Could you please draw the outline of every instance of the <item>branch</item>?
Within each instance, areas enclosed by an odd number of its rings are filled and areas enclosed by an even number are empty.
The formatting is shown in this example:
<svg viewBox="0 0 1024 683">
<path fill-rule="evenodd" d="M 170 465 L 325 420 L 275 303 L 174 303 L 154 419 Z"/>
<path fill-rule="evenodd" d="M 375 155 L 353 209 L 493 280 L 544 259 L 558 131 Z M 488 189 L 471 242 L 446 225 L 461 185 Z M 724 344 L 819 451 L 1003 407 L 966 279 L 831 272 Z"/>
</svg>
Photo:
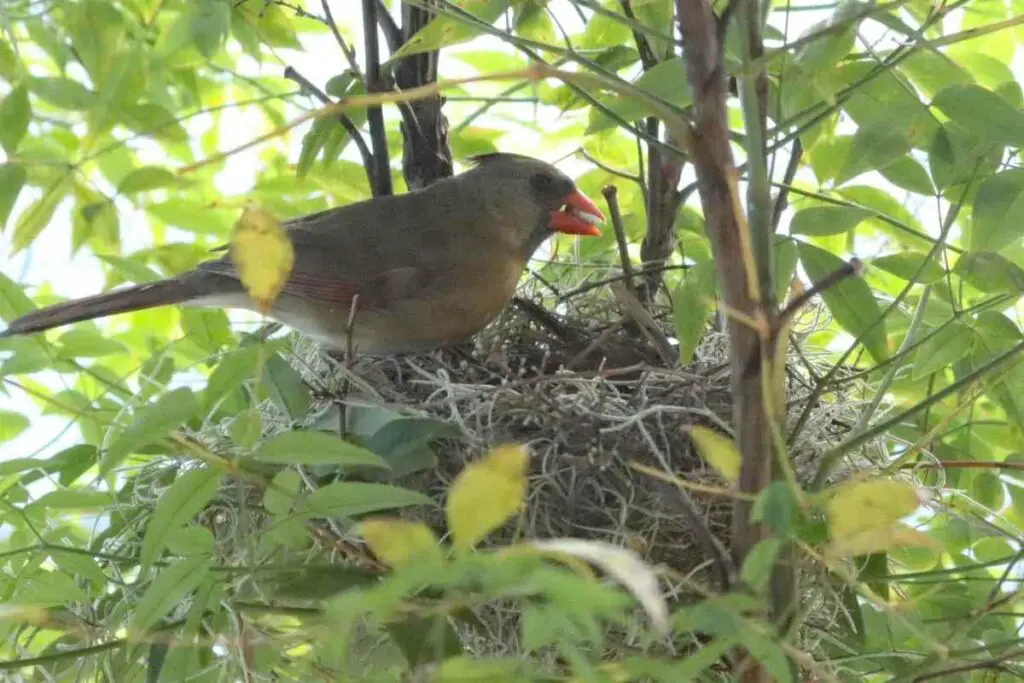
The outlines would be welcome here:
<svg viewBox="0 0 1024 683">
<path fill-rule="evenodd" d="M 325 17 L 324 23 L 328 26 L 340 48 L 345 56 L 350 68 L 352 72 L 362 77 L 362 72 L 360 71 L 354 50 L 350 47 L 341 35 L 338 29 L 331 12 L 328 0 L 321 0 L 321 5 L 324 11 Z"/>
<path fill-rule="evenodd" d="M 409 190 L 422 188 L 453 174 L 448 122 L 442 111 L 444 99 L 439 95 L 407 103 L 398 108 L 402 118 L 401 131 L 403 136 L 402 169 Z M 402 92 L 437 82 L 439 54 L 437 50 L 411 55 L 400 60 L 393 69 L 395 87 Z M 402 7 L 402 41 L 407 41 L 431 22 L 434 14 L 426 8 L 403 2 Z"/>
<path fill-rule="evenodd" d="M 383 0 L 377 0 L 377 16 L 378 24 L 383 34 L 387 43 L 389 51 L 393 53 L 400 49 L 404 42 L 403 33 L 387 9 Z"/>
<path fill-rule="evenodd" d="M 613 185 L 607 185 L 601 190 L 609 209 L 610 218 L 616 238 L 621 264 L 625 278 L 626 288 L 635 295 L 632 264 L 628 252 L 628 245 L 624 231 L 622 219 L 617 200 L 617 188 Z"/>
<path fill-rule="evenodd" d="M 371 188 L 373 187 L 374 179 L 373 173 L 374 165 L 373 155 L 361 133 L 350 118 L 343 112 L 338 112 L 338 120 L 349 134 L 357 147 Z M 313 95 L 324 104 L 334 104 L 328 96 L 289 65 L 285 70 L 284 77 L 297 83 L 300 87 Z"/>
<path fill-rule="evenodd" d="M 381 105 L 377 104 L 367 107 L 367 114 L 374 160 L 374 179 L 370 186 L 374 196 L 392 195 L 392 188 L 386 132 Z M 377 0 L 363 0 L 363 22 L 366 58 L 366 92 L 372 94 L 381 90 L 380 73 L 380 60 L 378 38 Z"/>
<path fill-rule="evenodd" d="M 738 186 L 738 174 L 731 150 L 726 105 L 728 88 L 721 40 L 725 30 L 715 16 L 710 0 L 676 0 L 676 17 L 683 40 L 683 55 L 693 93 L 693 123 L 689 141 L 700 198 L 725 307 L 734 313 L 727 322 L 731 351 L 731 387 L 734 404 L 735 441 L 742 458 L 738 490 L 747 496 L 756 496 L 771 482 L 775 445 L 774 436 L 779 431 L 767 400 L 775 393 L 764 384 L 772 380 L 759 368 L 753 373 L 745 372 L 747 359 L 763 354 L 774 358 L 773 349 L 763 347 L 757 327 L 743 321 L 771 320 L 775 311 L 764 307 L 758 291 L 758 281 L 764 277 L 757 266 L 750 233 L 742 212 Z M 735 564 L 739 566 L 765 533 L 765 528 L 751 519 L 752 504 L 749 498 L 737 498 L 733 510 L 731 548 Z M 781 626 L 795 599 L 781 564 L 777 564 L 772 576 L 772 609 Z M 763 668 L 739 651 L 734 659 L 734 671 L 742 681 L 770 680 Z M 755 155 L 764 155 L 762 128 L 751 129 L 748 106 L 744 106 L 748 140 Z M 756 189 L 761 200 L 768 184 L 761 182 Z M 756 0 L 746 1 L 756 6 Z"/>
<path fill-rule="evenodd" d="M 796 138 L 791 149 L 787 167 L 784 173 L 784 177 L 774 203 L 771 220 L 771 230 L 773 234 L 777 232 L 783 214 L 788 205 L 789 189 L 792 185 L 802 157 L 803 151 L 800 139 Z"/>
<path fill-rule="evenodd" d="M 632 32 L 641 58 L 641 61 L 644 71 L 651 69 L 658 63 L 658 59 L 654 53 L 646 36 L 635 28 Z M 632 8 L 630 0 L 620 0 L 620 4 L 624 15 L 631 20 L 636 21 L 636 18 Z"/>
</svg>

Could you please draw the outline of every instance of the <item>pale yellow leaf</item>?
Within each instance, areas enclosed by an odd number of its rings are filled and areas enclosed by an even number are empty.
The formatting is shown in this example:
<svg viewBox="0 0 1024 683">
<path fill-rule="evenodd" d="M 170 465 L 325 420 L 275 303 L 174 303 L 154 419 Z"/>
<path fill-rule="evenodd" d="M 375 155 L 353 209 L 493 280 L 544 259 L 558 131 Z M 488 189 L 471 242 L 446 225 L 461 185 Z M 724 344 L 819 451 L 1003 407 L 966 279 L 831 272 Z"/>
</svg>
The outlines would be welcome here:
<svg viewBox="0 0 1024 683">
<path fill-rule="evenodd" d="M 470 550 L 481 540 L 521 509 L 526 493 L 528 454 L 524 446 L 516 445 L 504 445 L 493 448 L 482 459 L 467 466 L 454 481 L 448 496 L 446 514 L 455 549 Z"/>
<path fill-rule="evenodd" d="M 4 622 L 27 623 L 42 626 L 46 624 L 50 621 L 50 616 L 48 611 L 45 607 L 37 605 L 4 604 L 0 606 L 0 622 Z"/>
<path fill-rule="evenodd" d="M 529 546 L 548 553 L 565 554 L 585 560 L 599 567 L 623 585 L 640 603 L 649 616 L 653 627 L 662 635 L 668 633 L 668 608 L 666 599 L 653 568 L 649 565 L 636 553 L 626 548 L 613 545 L 605 542 L 566 538 L 529 542 Z"/>
<path fill-rule="evenodd" d="M 841 484 L 833 490 L 826 505 L 830 534 L 833 541 L 839 541 L 867 531 L 885 529 L 916 510 L 922 501 L 917 488 L 910 483 L 891 479 L 877 479 L 866 481 Z"/>
<path fill-rule="evenodd" d="M 870 554 L 907 546 L 923 546 L 941 550 L 941 545 L 926 534 L 902 525 L 895 525 L 862 531 L 832 540 L 826 550 L 826 556 L 833 559 Z"/>
<path fill-rule="evenodd" d="M 395 568 L 405 565 L 411 560 L 437 562 L 442 561 L 442 555 L 438 540 L 432 530 L 424 524 L 397 519 L 369 519 L 358 524 L 358 532 L 375 556 L 391 567 Z"/>
<path fill-rule="evenodd" d="M 261 311 L 267 314 L 288 278 L 294 262 L 294 251 L 290 239 L 278 220 L 270 213 L 253 205 L 248 205 L 233 228 L 230 247 L 232 260 L 239 274 L 240 279 L 247 292 L 258 304 Z"/>
<path fill-rule="evenodd" d="M 734 441 L 730 438 L 705 427 L 695 426 L 690 429 L 690 435 L 701 458 L 711 466 L 721 476 L 732 485 L 739 480 L 741 462 L 741 457 Z"/>
</svg>

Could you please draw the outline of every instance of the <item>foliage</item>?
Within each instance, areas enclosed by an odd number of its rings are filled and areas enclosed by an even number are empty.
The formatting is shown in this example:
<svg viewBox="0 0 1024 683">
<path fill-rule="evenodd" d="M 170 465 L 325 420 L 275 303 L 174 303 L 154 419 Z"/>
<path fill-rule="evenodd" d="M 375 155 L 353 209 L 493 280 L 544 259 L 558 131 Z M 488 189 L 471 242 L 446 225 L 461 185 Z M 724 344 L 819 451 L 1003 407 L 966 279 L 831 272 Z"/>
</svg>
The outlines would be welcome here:
<svg viewBox="0 0 1024 683">
<path fill-rule="evenodd" d="M 448 495 L 446 531 L 397 517 L 435 504 L 421 493 L 376 477 L 401 468 L 408 425 L 383 413 L 372 431 L 344 439 L 303 425 L 315 397 L 288 360 L 291 339 L 247 330 L 220 310 L 158 309 L 28 337 L 1 338 L 0 574 L 4 672 L 15 680 L 394 679 L 416 668 L 440 680 L 684 680 L 733 676 L 740 651 L 766 676 L 787 680 L 797 668 L 820 680 L 1009 680 L 1020 674 L 1024 513 L 1024 337 L 1021 324 L 1024 103 L 1021 74 L 1010 66 L 1024 38 L 1020 0 L 909 1 L 828 6 L 762 2 L 764 54 L 751 54 L 740 3 L 713 3 L 727 22 L 724 66 L 741 83 L 726 112 L 752 227 L 766 226 L 772 290 L 792 302 L 857 256 L 866 267 L 821 289 L 822 307 L 789 311 L 800 350 L 831 365 L 774 437 L 778 453 L 806 442 L 809 407 L 854 384 L 864 396 L 860 419 L 840 442 L 810 444 L 824 455 L 810 478 L 787 470 L 762 490 L 744 491 L 769 535 L 742 554 L 729 587 L 689 586 L 702 600 L 666 603 L 638 558 L 574 539 L 528 539 L 506 546 L 476 546 L 529 504 L 524 451 L 512 447 L 469 467 Z M 358 142 L 334 114 L 310 121 L 316 102 L 282 74 L 306 53 L 329 97 L 366 97 L 365 78 L 347 61 L 361 18 L 335 1 L 335 26 L 321 3 L 250 0 L 9 0 L 0 6 L 0 223 L 8 255 L 0 279 L 0 319 L 89 290 L 148 282 L 192 268 L 222 244 L 255 260 L 250 291 L 271 302 L 291 258 L 278 221 L 371 196 Z M 430 3 L 437 14 L 381 66 L 386 73 L 404 56 L 442 49 L 442 76 L 506 74 L 444 87 L 454 157 L 512 148 L 550 158 L 563 149 L 589 159 L 577 185 L 592 197 L 614 182 L 629 255 L 646 259 L 659 218 L 651 163 L 671 179 L 666 284 L 682 360 L 692 358 L 724 276 L 712 257 L 720 247 L 698 208 L 692 146 L 679 134 L 694 120 L 702 85 L 690 83 L 675 23 L 686 0 L 470 0 Z M 621 266 L 612 229 L 602 238 L 559 249 L 538 273 L 556 283 L 588 265 Z M 710 431 L 694 434 L 703 457 L 732 481 L 744 445 Z M 803 572 L 806 603 L 779 615 L 777 568 L 797 560 Z M 487 610 L 516 612 L 516 633 L 495 635 L 477 615 Z M 344 110 L 353 129 L 368 132 L 366 107 L 385 98 L 373 95 Z M 398 158 L 401 119 L 386 107 L 386 146 Z M 471 643 L 497 640 L 508 656 L 475 655 Z M 543 80 L 528 65 L 541 61 L 563 70 Z M 70 259 L 83 265 L 70 278 L 51 266 Z M 761 96 L 747 88 L 761 69 L 766 75 Z M 764 129 L 752 126 L 763 94 Z M 815 609 L 839 601 L 840 617 Z M 597 581 L 593 567 L 625 585 Z M 559 115 L 534 119 L 535 106 Z M 768 166 L 757 164 L 760 136 Z"/>
</svg>

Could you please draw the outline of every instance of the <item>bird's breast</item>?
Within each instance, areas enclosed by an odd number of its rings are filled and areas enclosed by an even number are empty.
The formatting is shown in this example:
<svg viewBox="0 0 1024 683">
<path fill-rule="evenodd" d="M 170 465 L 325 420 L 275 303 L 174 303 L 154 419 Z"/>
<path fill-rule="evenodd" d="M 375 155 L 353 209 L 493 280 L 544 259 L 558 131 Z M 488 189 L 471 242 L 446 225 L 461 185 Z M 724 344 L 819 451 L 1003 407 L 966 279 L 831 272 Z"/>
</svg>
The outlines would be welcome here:
<svg viewBox="0 0 1024 683">
<path fill-rule="evenodd" d="M 426 285 L 422 290 L 396 301 L 384 309 L 357 312 L 353 335 L 357 347 L 364 353 L 379 354 L 425 351 L 459 342 L 479 332 L 501 312 L 512 296 L 525 264 L 506 259 L 498 260 L 483 259 L 457 267 Z"/>
</svg>

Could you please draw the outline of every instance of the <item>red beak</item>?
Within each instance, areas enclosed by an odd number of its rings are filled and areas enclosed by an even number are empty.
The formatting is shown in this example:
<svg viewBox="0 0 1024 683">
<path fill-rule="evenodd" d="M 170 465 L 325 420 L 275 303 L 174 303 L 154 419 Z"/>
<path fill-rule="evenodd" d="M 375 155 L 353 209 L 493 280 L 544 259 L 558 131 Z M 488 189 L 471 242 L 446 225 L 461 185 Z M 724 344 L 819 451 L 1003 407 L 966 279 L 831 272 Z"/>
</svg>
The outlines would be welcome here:
<svg viewBox="0 0 1024 683">
<path fill-rule="evenodd" d="M 565 207 L 553 213 L 549 225 L 552 230 L 568 234 L 591 236 L 599 236 L 600 232 L 596 226 L 596 223 L 605 221 L 605 217 L 592 200 L 576 189 L 562 200 Z"/>
</svg>

